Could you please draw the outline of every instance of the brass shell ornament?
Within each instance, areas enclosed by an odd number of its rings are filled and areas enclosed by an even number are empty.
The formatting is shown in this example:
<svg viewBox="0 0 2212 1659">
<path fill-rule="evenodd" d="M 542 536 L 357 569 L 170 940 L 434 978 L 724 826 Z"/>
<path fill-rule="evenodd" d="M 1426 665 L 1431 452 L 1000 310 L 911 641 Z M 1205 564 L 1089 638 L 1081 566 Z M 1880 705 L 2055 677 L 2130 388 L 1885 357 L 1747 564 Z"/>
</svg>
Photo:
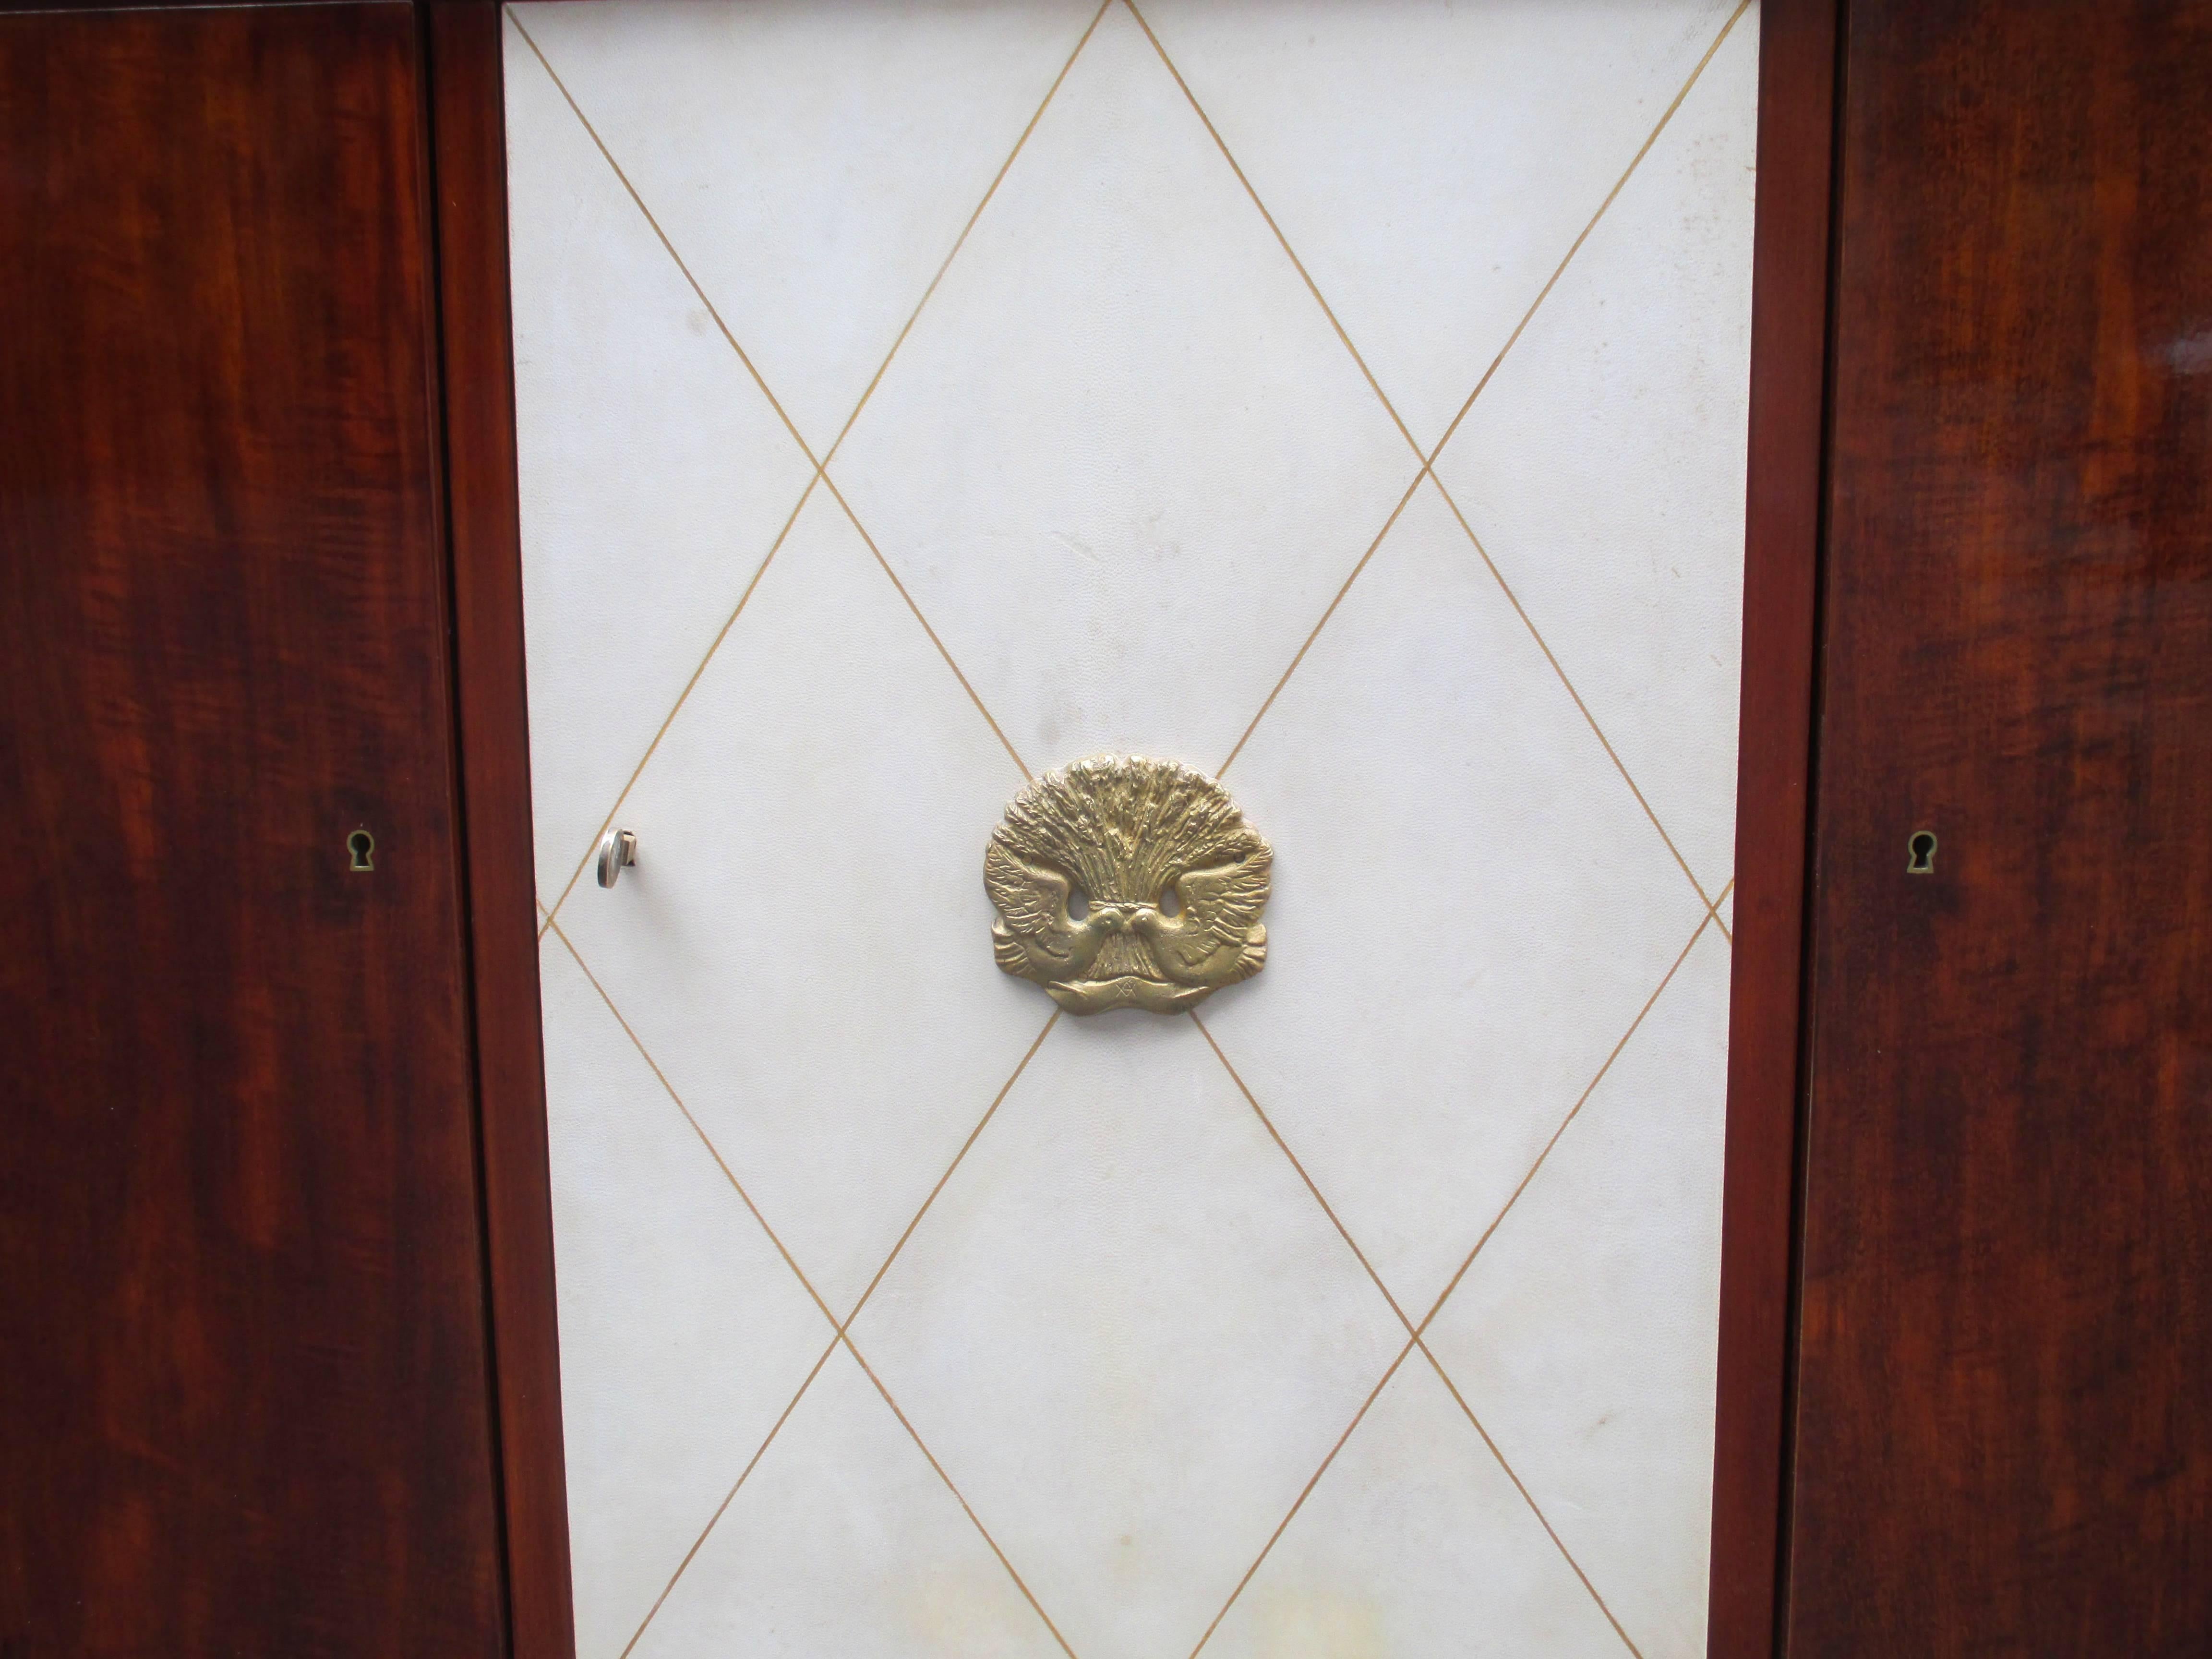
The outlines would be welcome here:
<svg viewBox="0 0 2212 1659">
<path fill-rule="evenodd" d="M 1218 988 L 1257 974 L 1267 958 L 1267 930 L 1258 921 L 1268 896 L 1272 852 L 1218 781 L 1176 763 L 1134 757 L 1099 756 L 1079 761 L 1033 782 L 1013 800 L 985 851 L 985 887 L 998 913 L 992 930 L 995 960 L 1005 972 L 1039 982 L 1060 1006 L 1080 1015 L 1128 1006 L 1170 1014 L 1189 1008 Z"/>
</svg>

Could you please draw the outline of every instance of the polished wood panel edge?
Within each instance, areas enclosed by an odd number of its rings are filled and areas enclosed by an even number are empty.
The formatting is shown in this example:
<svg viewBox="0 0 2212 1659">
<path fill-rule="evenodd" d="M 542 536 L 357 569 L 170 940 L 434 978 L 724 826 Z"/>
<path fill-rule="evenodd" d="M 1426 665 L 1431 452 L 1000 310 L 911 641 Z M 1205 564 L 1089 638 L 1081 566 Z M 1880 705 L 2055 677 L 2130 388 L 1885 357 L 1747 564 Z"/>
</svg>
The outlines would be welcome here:
<svg viewBox="0 0 2212 1659">
<path fill-rule="evenodd" d="M 412 0 L 0 0 L 0 15 L 13 14 L 210 10 L 235 9 L 248 4 L 259 8 L 298 9 L 320 6 L 405 5 Z"/>
<path fill-rule="evenodd" d="M 434 147 L 459 723 L 494 1357 L 501 1439 L 511 1641 L 517 1659 L 573 1659 L 574 1642 L 536 933 L 508 280 L 500 14 L 495 0 L 425 0 Z"/>
<path fill-rule="evenodd" d="M 1708 1637 L 1709 1659 L 1758 1659 L 1778 1651 L 1796 1176 L 1802 1089 L 1800 1060 L 1818 560 L 1821 522 L 1839 0 L 1766 0 L 1761 22 L 1734 950 L 1724 1177 L 1718 1376 Z"/>
</svg>

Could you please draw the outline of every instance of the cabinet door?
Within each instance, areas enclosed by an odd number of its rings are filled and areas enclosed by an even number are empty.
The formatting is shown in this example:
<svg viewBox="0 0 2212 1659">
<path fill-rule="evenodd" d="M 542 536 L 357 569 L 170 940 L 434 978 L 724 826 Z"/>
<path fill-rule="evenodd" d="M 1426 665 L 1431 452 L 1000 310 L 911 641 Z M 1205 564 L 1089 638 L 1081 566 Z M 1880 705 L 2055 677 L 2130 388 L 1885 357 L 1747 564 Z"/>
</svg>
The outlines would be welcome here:
<svg viewBox="0 0 2212 1659">
<path fill-rule="evenodd" d="M 1759 9 L 1729 0 L 1461 7 L 1039 0 L 999 5 L 510 5 L 505 55 L 532 770 L 574 1611 L 584 1656 L 1528 1654 L 1684 1659 L 1705 1647 L 1733 883 Z M 1246 853 L 1148 841 L 1082 762 L 1170 761 L 1218 781 L 1273 851 L 1264 969 L 1196 1002 L 1159 943 Z M 985 845 L 1027 791 L 1036 814 L 1104 828 L 1028 842 L 1029 868 L 1121 915 L 1072 939 L 1064 977 L 994 928 Z M 596 877 L 602 835 L 628 830 L 636 862 Z"/>
<path fill-rule="evenodd" d="M 7 801 L 0 1159 L 0 1652 L 14 1655 L 485 1655 L 502 1647 L 457 861 L 416 13 L 400 3 L 0 15 L 0 795 Z"/>
<path fill-rule="evenodd" d="M 1885 1655 L 2203 1655 L 2212 1644 L 2212 470 L 2211 7 L 1904 3 L 1865 0 L 1850 7 L 1844 126 L 1824 711 L 1821 720 L 1799 1410 L 1789 1624 L 1793 1659 Z"/>
</svg>

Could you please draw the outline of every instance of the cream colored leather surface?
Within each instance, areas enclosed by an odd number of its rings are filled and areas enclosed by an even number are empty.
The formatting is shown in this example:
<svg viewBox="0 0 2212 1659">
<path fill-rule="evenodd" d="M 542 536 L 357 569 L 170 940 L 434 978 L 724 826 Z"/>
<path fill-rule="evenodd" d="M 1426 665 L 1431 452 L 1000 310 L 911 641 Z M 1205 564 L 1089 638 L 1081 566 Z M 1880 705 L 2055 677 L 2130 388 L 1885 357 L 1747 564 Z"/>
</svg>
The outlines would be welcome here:
<svg viewBox="0 0 2212 1659">
<path fill-rule="evenodd" d="M 1758 12 L 1705 2 L 1277 0 L 606 2 L 512 7 L 506 44 L 530 708 L 568 1479 L 580 1655 L 643 1656 L 1680 1656 L 1703 1652 L 1727 1018 Z M 1274 850 L 1267 969 L 1188 1015 L 1068 1016 L 993 963 L 982 847 L 1024 777 L 1100 750 L 1159 754 L 1219 775 Z M 638 860 L 610 892 L 584 866 L 610 823 L 637 833 Z"/>
</svg>

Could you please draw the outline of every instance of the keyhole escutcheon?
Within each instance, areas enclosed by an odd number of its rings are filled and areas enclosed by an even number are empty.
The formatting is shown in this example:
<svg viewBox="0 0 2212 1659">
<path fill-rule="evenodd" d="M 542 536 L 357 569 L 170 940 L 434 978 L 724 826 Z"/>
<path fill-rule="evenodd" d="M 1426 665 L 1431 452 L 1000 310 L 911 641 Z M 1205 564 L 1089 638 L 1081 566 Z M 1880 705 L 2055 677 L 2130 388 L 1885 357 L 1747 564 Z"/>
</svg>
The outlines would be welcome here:
<svg viewBox="0 0 2212 1659">
<path fill-rule="evenodd" d="M 1923 830 L 1914 832 L 1910 837 L 1908 844 L 1909 860 L 1906 872 L 1914 875 L 1929 875 L 1934 873 L 1934 861 L 1938 842 L 1937 837 L 1932 831 Z"/>
<path fill-rule="evenodd" d="M 349 870 L 355 872 L 373 872 L 374 868 L 373 856 L 375 843 L 374 836 L 364 828 L 349 834 L 346 842 L 350 859 Z"/>
</svg>

